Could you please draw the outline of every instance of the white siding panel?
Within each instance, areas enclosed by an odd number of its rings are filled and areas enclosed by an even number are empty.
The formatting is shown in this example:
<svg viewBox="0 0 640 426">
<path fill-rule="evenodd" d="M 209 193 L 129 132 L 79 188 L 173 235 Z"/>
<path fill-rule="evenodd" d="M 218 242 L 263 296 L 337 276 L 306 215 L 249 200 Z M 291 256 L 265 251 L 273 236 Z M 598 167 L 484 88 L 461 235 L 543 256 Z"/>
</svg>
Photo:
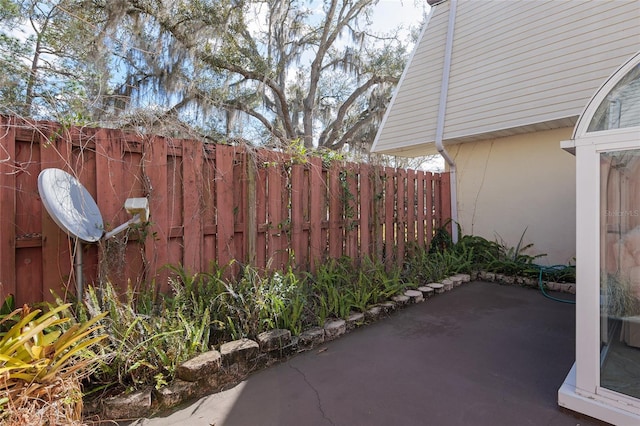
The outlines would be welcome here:
<svg viewBox="0 0 640 426">
<path fill-rule="evenodd" d="M 624 62 L 640 49 L 640 0 L 458 0 L 455 30 L 444 133 L 445 143 L 476 140 L 568 125 L 574 122 L 598 87 Z M 417 153 L 434 140 L 444 59 L 444 52 L 450 2 L 446 1 L 435 7 L 388 110 L 376 140 L 376 151 L 401 154 Z"/>
<path fill-rule="evenodd" d="M 513 2 L 460 0 L 456 26 L 445 129 L 445 139 L 476 133 L 482 133 L 549 120 L 579 115 L 587 101 L 603 81 L 623 62 L 640 48 L 640 1 L 611 1 L 517 1 Z"/>
</svg>

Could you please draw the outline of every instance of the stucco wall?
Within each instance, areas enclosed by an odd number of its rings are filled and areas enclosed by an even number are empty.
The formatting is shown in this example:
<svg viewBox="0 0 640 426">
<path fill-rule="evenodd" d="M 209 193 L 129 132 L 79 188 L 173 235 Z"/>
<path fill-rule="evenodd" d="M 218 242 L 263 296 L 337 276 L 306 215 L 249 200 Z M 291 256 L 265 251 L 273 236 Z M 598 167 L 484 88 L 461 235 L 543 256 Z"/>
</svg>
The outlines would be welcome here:
<svg viewBox="0 0 640 426">
<path fill-rule="evenodd" d="M 564 128 L 476 142 L 447 146 L 447 150 L 455 159 L 458 169 L 458 211 L 463 233 L 481 236 L 491 240 L 502 239 L 510 246 L 516 246 L 523 231 L 527 229 L 524 241 L 535 245 L 525 253 L 533 254 L 544 253 L 548 255 L 538 260 L 539 264 L 567 264 L 575 255 L 575 157 L 560 149 L 560 141 L 570 139 L 572 128 Z"/>
</svg>

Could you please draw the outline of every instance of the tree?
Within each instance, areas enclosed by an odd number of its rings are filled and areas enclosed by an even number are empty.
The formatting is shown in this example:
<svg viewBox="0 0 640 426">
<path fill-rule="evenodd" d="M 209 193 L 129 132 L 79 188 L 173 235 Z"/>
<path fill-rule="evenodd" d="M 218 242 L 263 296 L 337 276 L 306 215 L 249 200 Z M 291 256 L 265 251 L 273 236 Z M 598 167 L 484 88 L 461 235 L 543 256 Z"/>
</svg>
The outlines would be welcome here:
<svg viewBox="0 0 640 426">
<path fill-rule="evenodd" d="M 26 0 L 17 1 L 0 0 L 4 8 L 0 18 L 0 64 L 2 68 L 2 110 L 40 117 L 59 115 L 84 118 L 102 125 L 139 128 L 156 133 L 159 126 L 170 122 L 176 132 L 187 128 L 216 139 L 225 138 L 251 139 L 262 145 L 280 145 L 299 140 L 308 148 L 315 146 L 338 149 L 348 144 L 351 151 L 368 149 L 406 60 L 407 48 L 396 33 L 381 35 L 367 32 L 371 11 L 377 0 Z M 19 37 L 9 29 L 17 23 L 28 30 L 25 37 Z"/>
<path fill-rule="evenodd" d="M 110 17 L 108 28 L 119 37 L 122 44 L 135 47 L 135 52 L 126 58 L 127 72 L 126 83 L 120 91 L 130 102 L 136 94 L 149 103 L 149 87 L 156 87 L 154 103 L 161 106 L 164 113 L 201 118 L 217 111 L 219 131 L 229 136 L 237 136 L 239 118 L 252 117 L 250 128 L 261 127 L 270 143 L 286 143 L 301 138 L 307 148 L 316 145 L 337 149 L 347 143 L 368 146 L 404 65 L 407 49 L 396 35 L 378 36 L 362 29 L 376 0 L 327 0 L 311 3 L 300 0 L 216 0 L 169 1 L 128 0 L 104 7 Z M 312 6 L 321 6 L 322 13 L 313 12 Z"/>
<path fill-rule="evenodd" d="M 75 2 L 69 0 L 51 1 L 24 0 L 20 1 L 2 0 L 2 12 L 0 16 L 0 66 L 2 71 L 1 110 L 5 112 L 37 117 L 47 117 L 64 114 L 84 115 L 88 99 L 94 93 L 99 93 L 104 87 L 105 75 L 109 73 L 94 49 L 96 41 L 89 15 L 80 10 L 75 10 Z"/>
</svg>

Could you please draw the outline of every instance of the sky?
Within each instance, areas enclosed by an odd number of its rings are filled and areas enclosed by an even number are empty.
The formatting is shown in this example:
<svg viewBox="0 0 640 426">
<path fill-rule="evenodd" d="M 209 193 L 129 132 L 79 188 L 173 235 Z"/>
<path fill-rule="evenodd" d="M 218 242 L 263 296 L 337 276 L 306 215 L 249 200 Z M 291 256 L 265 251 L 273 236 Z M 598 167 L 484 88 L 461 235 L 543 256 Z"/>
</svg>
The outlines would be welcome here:
<svg viewBox="0 0 640 426">
<path fill-rule="evenodd" d="M 423 13 L 425 17 L 429 10 L 426 0 L 380 0 L 376 6 L 376 11 L 373 17 L 373 25 L 375 29 L 386 30 L 390 30 L 401 25 L 408 27 L 415 25 L 423 20 Z"/>
</svg>

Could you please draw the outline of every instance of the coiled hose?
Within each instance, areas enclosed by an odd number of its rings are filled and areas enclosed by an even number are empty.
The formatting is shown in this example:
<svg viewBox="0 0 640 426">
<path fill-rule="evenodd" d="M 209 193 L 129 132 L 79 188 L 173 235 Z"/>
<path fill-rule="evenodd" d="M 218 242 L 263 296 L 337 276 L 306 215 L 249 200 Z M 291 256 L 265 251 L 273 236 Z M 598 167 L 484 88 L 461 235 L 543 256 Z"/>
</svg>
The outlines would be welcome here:
<svg viewBox="0 0 640 426">
<path fill-rule="evenodd" d="M 551 273 L 564 270 L 569 267 L 565 265 L 556 265 L 550 266 L 534 265 L 539 271 L 538 277 L 538 281 L 539 287 L 543 295 L 548 298 L 554 301 L 563 303 L 572 304 L 576 304 L 575 300 L 569 300 L 557 298 L 548 294 L 544 288 L 543 279 L 543 273 Z"/>
</svg>

